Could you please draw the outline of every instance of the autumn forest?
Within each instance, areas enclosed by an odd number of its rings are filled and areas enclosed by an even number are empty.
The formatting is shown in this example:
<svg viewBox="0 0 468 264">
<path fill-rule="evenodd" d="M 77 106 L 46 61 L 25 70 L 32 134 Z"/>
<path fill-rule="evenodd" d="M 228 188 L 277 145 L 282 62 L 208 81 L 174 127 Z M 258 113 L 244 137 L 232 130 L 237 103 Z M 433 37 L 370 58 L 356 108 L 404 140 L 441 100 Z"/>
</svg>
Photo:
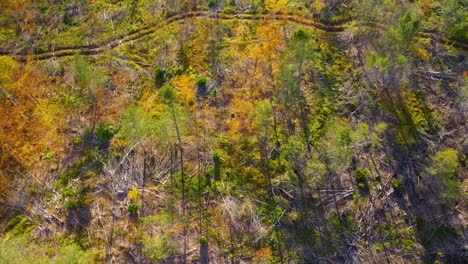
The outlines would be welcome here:
<svg viewBox="0 0 468 264">
<path fill-rule="evenodd" d="M 54 263 L 203 263 L 467 263 L 468 191 L 468 2 L 462 0 L 66 0 L 0 0 L 0 264 Z"/>
</svg>

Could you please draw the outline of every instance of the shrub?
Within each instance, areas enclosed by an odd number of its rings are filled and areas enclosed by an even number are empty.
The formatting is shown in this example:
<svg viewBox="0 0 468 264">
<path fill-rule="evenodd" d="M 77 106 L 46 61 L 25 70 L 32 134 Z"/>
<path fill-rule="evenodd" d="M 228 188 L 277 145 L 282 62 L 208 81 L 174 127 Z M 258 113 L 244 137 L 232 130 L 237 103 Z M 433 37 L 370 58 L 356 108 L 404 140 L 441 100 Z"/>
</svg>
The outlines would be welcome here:
<svg viewBox="0 0 468 264">
<path fill-rule="evenodd" d="M 358 183 L 365 183 L 368 179 L 370 176 L 370 174 L 368 170 L 363 168 L 357 168 L 355 172 L 355 178 Z"/>
<path fill-rule="evenodd" d="M 141 195 L 138 189 L 139 188 L 133 187 L 132 187 L 128 194 L 129 195 L 127 195 L 130 200 L 130 201 L 135 202 L 140 199 Z"/>
<path fill-rule="evenodd" d="M 157 67 L 155 71 L 155 75 L 154 80 L 155 80 L 155 84 L 157 87 L 161 87 L 165 82 L 166 80 L 165 75 L 166 77 L 166 70 L 161 67 Z"/>
<path fill-rule="evenodd" d="M 70 26 L 74 25 L 74 21 L 72 17 L 70 15 L 66 14 L 64 14 L 63 20 L 64 24 Z"/>
<path fill-rule="evenodd" d="M 212 9 L 210 8 L 215 8 L 216 6 L 216 0 L 209 0 L 208 5 L 209 8 Z"/>
<path fill-rule="evenodd" d="M 60 255 L 56 257 L 55 261 L 52 263 L 93 263 L 93 253 L 91 250 L 87 251 L 82 250 L 81 247 L 76 244 L 71 244 L 62 248 L 60 252 Z"/>
<path fill-rule="evenodd" d="M 144 246 L 143 253 L 150 259 L 154 262 L 157 262 L 161 260 L 169 257 L 177 253 L 171 234 L 166 233 L 159 237 L 144 237 L 142 241 Z"/>
<path fill-rule="evenodd" d="M 84 141 L 79 137 L 74 137 L 72 141 L 74 145 L 79 145 Z"/>
<path fill-rule="evenodd" d="M 396 190 L 397 190 L 402 187 L 402 182 L 398 179 L 392 179 L 391 182 L 390 181 L 392 187 Z"/>
<path fill-rule="evenodd" d="M 214 164 L 214 169 L 213 169 L 215 180 L 217 181 L 221 179 L 221 166 L 223 162 L 223 160 L 219 152 L 218 151 L 214 151 L 212 156 Z"/>
<path fill-rule="evenodd" d="M 10 231 L 11 230 L 21 222 L 23 222 L 22 221 L 24 217 L 20 215 L 18 215 L 11 219 L 5 226 L 3 231 L 6 232 Z"/>
<path fill-rule="evenodd" d="M 129 203 L 128 210 L 129 213 L 134 215 L 137 214 L 139 206 L 135 203 L 131 203 L 130 205 Z"/>
<path fill-rule="evenodd" d="M 46 3 L 38 3 L 37 6 L 41 13 L 45 13 L 49 8 L 49 5 Z"/>
<path fill-rule="evenodd" d="M 65 203 L 65 208 L 70 209 L 74 208 L 78 208 L 79 206 L 78 207 L 78 202 L 76 200 L 72 199 L 68 200 Z"/>
<path fill-rule="evenodd" d="M 176 100 L 176 92 L 174 88 L 172 86 L 168 85 L 163 85 L 159 91 L 159 96 L 163 103 L 170 105 L 172 105 Z"/>
<path fill-rule="evenodd" d="M 110 141 L 115 134 L 117 133 L 117 129 L 111 125 L 105 122 L 100 124 L 96 131 L 96 135 L 99 141 L 99 144 L 104 148 L 108 146 Z"/>
<path fill-rule="evenodd" d="M 199 238 L 199 243 L 202 244 L 207 244 L 208 242 L 207 238 L 202 236 L 202 237 Z"/>
<path fill-rule="evenodd" d="M 199 88 L 203 88 L 206 87 L 207 83 L 207 78 L 205 77 L 200 77 L 196 79 L 196 84 Z"/>
<path fill-rule="evenodd" d="M 357 168 L 354 173 L 355 178 L 359 189 L 359 192 L 363 195 L 367 195 L 369 192 L 369 187 L 368 180 L 370 177 L 370 173 L 367 169 L 361 168 Z"/>
<path fill-rule="evenodd" d="M 461 197 L 462 193 L 460 189 L 460 185 L 457 178 L 457 171 L 460 165 L 459 163 L 457 150 L 451 148 L 447 148 L 449 149 L 442 150 L 438 152 L 432 157 L 431 161 L 431 165 L 428 170 L 431 175 L 435 176 L 435 186 L 442 186 L 441 196 L 443 204 L 448 205 L 452 204 L 458 200 Z"/>
</svg>

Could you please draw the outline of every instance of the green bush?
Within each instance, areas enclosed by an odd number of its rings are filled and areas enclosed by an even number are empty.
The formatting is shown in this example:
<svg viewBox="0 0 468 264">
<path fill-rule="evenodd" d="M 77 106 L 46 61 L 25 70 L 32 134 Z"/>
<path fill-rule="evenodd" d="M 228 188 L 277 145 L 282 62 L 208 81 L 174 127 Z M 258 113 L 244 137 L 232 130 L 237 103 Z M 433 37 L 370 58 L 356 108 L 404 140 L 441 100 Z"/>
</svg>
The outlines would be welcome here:
<svg viewBox="0 0 468 264">
<path fill-rule="evenodd" d="M 370 172 L 366 169 L 362 168 L 357 168 L 355 171 L 355 178 L 358 183 L 364 183 L 368 180 L 370 176 Z"/>
<path fill-rule="evenodd" d="M 466 2 L 458 0 L 443 0 L 440 2 L 441 14 L 441 19 L 448 34 L 462 41 L 468 41 L 468 34 L 466 29 L 468 25 L 468 21 L 466 18 L 468 14 L 468 10 L 466 7 Z"/>
<path fill-rule="evenodd" d="M 93 252 L 91 251 L 85 251 L 81 249 L 81 247 L 76 244 L 71 244 L 62 248 L 60 252 L 60 255 L 57 256 L 52 263 L 63 264 L 77 264 L 94 263 L 93 260 Z"/>
<path fill-rule="evenodd" d="M 49 6 L 46 2 L 44 3 L 43 1 L 42 3 L 38 3 L 37 6 L 41 13 L 45 13 L 49 8 Z"/>
<path fill-rule="evenodd" d="M 144 237 L 142 241 L 144 246 L 143 252 L 148 258 L 154 262 L 157 262 L 161 260 L 169 257 L 177 253 L 177 251 L 173 242 L 173 237 L 168 233 L 166 233 L 161 236 L 157 237 Z"/>
<path fill-rule="evenodd" d="M 161 67 L 157 67 L 155 71 L 155 78 L 154 76 L 155 85 L 158 87 L 160 87 L 165 83 L 166 79 L 166 70 Z"/>
<path fill-rule="evenodd" d="M 75 200 L 74 199 L 70 199 L 66 201 L 64 206 L 68 209 L 77 208 L 79 207 L 79 203 Z"/>
<path fill-rule="evenodd" d="M 207 238 L 202 236 L 202 237 L 199 238 L 199 243 L 202 244 L 207 244 L 208 242 Z"/>
<path fill-rule="evenodd" d="M 82 143 L 82 139 L 79 137 L 74 137 L 72 141 L 74 145 L 80 145 Z"/>
<path fill-rule="evenodd" d="M 216 4 L 216 0 L 209 0 L 208 5 L 209 8 L 212 9 L 210 8 L 215 8 L 217 3 Z"/>
<path fill-rule="evenodd" d="M 400 180 L 398 179 L 392 179 L 390 182 L 392 187 L 396 190 L 400 189 L 402 186 L 402 184 Z"/>
<path fill-rule="evenodd" d="M 70 26 L 74 25 L 74 21 L 72 17 L 70 15 L 66 14 L 64 14 L 63 20 L 64 24 Z"/>
<path fill-rule="evenodd" d="M 361 168 L 357 168 L 354 173 L 355 178 L 359 189 L 359 192 L 363 195 L 368 195 L 370 190 L 368 181 L 370 177 L 370 173 L 367 169 Z"/>
<path fill-rule="evenodd" d="M 82 173 L 82 169 L 87 166 L 91 163 L 93 158 L 92 155 L 87 155 L 87 156 L 72 164 L 71 166 L 72 167 L 67 170 L 61 172 L 59 176 L 59 185 L 60 183 L 62 187 L 68 184 L 71 179 L 74 179 L 80 177 Z"/>
<path fill-rule="evenodd" d="M 221 178 L 221 166 L 223 162 L 223 160 L 219 152 L 218 151 L 214 151 L 212 157 L 214 164 L 213 173 L 214 171 L 214 177 L 216 181 L 220 180 Z"/>
<path fill-rule="evenodd" d="M 81 247 L 74 243 L 71 244 L 59 245 L 59 253 L 55 256 L 56 249 L 54 248 L 47 247 L 47 244 L 35 244 L 28 235 L 20 235 L 22 236 L 0 237 L 0 263 L 31 264 L 29 263 L 60 264 L 81 264 L 96 263 L 93 260 L 93 250 L 83 250 Z"/>
<path fill-rule="evenodd" d="M 135 203 L 130 203 L 132 204 L 129 204 L 128 208 L 128 212 L 131 214 L 135 214 L 133 215 L 137 214 L 139 206 Z"/>
<path fill-rule="evenodd" d="M 44 155 L 43 153 L 43 158 L 46 160 L 50 160 L 54 158 L 55 156 L 55 152 L 51 151 L 46 152 Z"/>
<path fill-rule="evenodd" d="M 62 193 L 62 197 L 64 198 L 71 197 L 75 195 L 75 190 L 73 189 L 73 185 L 71 185 L 67 186 L 67 187 L 63 189 Z"/>
<path fill-rule="evenodd" d="M 102 146 L 106 147 L 113 136 L 117 133 L 118 129 L 110 124 L 103 122 L 98 127 L 96 131 L 96 135 L 99 141 L 99 144 Z"/>
<path fill-rule="evenodd" d="M 196 84 L 199 88 L 203 88 L 206 87 L 207 83 L 207 78 L 205 77 L 200 77 L 196 79 Z"/>
<path fill-rule="evenodd" d="M 460 165 L 458 158 L 458 151 L 452 148 L 446 149 L 438 152 L 431 158 L 431 164 L 428 170 L 431 175 L 436 177 L 432 180 L 436 180 L 434 184 L 443 188 L 441 194 L 442 202 L 446 205 L 450 205 L 454 203 L 461 198 L 462 194 L 457 176 L 457 171 Z"/>
<path fill-rule="evenodd" d="M 171 105 L 176 101 L 176 92 L 174 88 L 172 86 L 168 85 L 163 85 L 159 91 L 159 96 L 162 101 L 166 104 Z"/>
<path fill-rule="evenodd" d="M 19 215 L 17 216 L 16 216 L 9 221 L 8 222 L 5 226 L 3 230 L 5 232 L 11 231 L 14 228 L 20 223 L 24 220 L 24 216 L 20 215 Z"/>
<path fill-rule="evenodd" d="M 60 181 L 61 184 L 66 185 L 71 179 L 76 177 L 79 173 L 80 169 L 78 167 L 74 167 L 69 170 L 62 173 L 61 173 L 59 177 Z"/>
</svg>

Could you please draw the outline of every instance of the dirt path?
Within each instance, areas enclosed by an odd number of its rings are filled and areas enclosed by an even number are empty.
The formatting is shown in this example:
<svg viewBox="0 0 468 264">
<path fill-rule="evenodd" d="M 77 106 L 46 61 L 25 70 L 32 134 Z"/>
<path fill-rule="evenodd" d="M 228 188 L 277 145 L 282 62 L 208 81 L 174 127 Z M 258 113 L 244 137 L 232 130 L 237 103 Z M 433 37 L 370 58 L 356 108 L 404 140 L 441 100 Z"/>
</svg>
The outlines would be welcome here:
<svg viewBox="0 0 468 264">
<path fill-rule="evenodd" d="M 340 32 L 345 29 L 341 26 L 351 19 L 345 19 L 332 23 L 332 25 L 326 25 L 316 21 L 311 18 L 303 17 L 298 17 L 297 15 L 281 14 L 250 14 L 245 12 L 232 14 L 226 14 L 218 12 L 202 11 L 195 11 L 175 14 L 159 22 L 129 33 L 129 34 L 106 40 L 100 43 L 83 46 L 72 46 L 56 47 L 52 50 L 24 50 L 16 53 L 12 51 L 4 50 L 0 50 L 0 55 L 7 55 L 12 56 L 21 61 L 25 61 L 29 55 L 36 60 L 45 60 L 54 57 L 62 57 L 71 56 L 78 52 L 84 55 L 94 55 L 103 53 L 117 47 L 143 38 L 154 33 L 161 28 L 180 21 L 190 18 L 213 18 L 223 20 L 230 20 L 234 19 L 243 20 L 270 20 L 287 21 L 305 26 L 312 27 L 329 32 Z"/>
<path fill-rule="evenodd" d="M 53 58 L 72 56 L 78 52 L 84 55 L 94 55 L 101 54 L 122 45 L 136 41 L 156 32 L 158 29 L 189 18 L 213 18 L 223 20 L 231 20 L 235 19 L 242 20 L 256 20 L 285 21 L 309 27 L 313 27 L 326 32 L 335 33 L 344 31 L 343 25 L 350 21 L 350 17 L 335 21 L 329 24 L 325 24 L 308 17 L 302 17 L 295 15 L 278 13 L 260 14 L 252 14 L 245 12 L 230 14 L 225 14 L 220 12 L 200 11 L 194 11 L 174 14 L 161 21 L 129 33 L 129 34 L 106 40 L 100 43 L 83 46 L 72 46 L 56 47 L 52 50 L 41 50 L 37 51 L 25 50 L 16 53 L 8 50 L 0 50 L 0 55 L 6 55 L 14 57 L 20 61 L 26 61 L 29 55 L 32 59 L 39 60 L 45 60 Z M 448 38 L 439 38 L 438 41 L 442 43 L 448 43 L 460 48 L 468 50 L 468 45 Z M 428 33 L 424 33 L 420 37 L 429 38 L 433 38 L 432 34 Z"/>
</svg>

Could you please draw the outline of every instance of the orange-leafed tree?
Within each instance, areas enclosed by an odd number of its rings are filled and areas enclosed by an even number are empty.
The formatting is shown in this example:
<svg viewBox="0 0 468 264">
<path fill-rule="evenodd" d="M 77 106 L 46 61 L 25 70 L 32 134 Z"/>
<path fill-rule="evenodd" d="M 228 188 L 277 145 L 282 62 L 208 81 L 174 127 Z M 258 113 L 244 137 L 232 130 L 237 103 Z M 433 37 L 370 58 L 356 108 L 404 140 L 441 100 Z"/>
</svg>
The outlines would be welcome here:
<svg viewBox="0 0 468 264">
<path fill-rule="evenodd" d="M 0 61 L 2 72 L 0 79 L 1 93 L 0 113 L 3 117 L 0 121 L 0 139 L 1 147 L 0 168 L 8 167 L 13 161 L 27 171 L 34 167 L 37 175 L 42 174 L 48 168 L 42 164 L 54 159 L 61 151 L 64 142 L 61 133 L 64 122 L 64 114 L 53 85 L 49 84 L 45 76 L 34 63 L 29 62 L 21 69 L 11 58 L 3 57 Z M 41 179 L 34 177 L 40 183 Z"/>
</svg>

